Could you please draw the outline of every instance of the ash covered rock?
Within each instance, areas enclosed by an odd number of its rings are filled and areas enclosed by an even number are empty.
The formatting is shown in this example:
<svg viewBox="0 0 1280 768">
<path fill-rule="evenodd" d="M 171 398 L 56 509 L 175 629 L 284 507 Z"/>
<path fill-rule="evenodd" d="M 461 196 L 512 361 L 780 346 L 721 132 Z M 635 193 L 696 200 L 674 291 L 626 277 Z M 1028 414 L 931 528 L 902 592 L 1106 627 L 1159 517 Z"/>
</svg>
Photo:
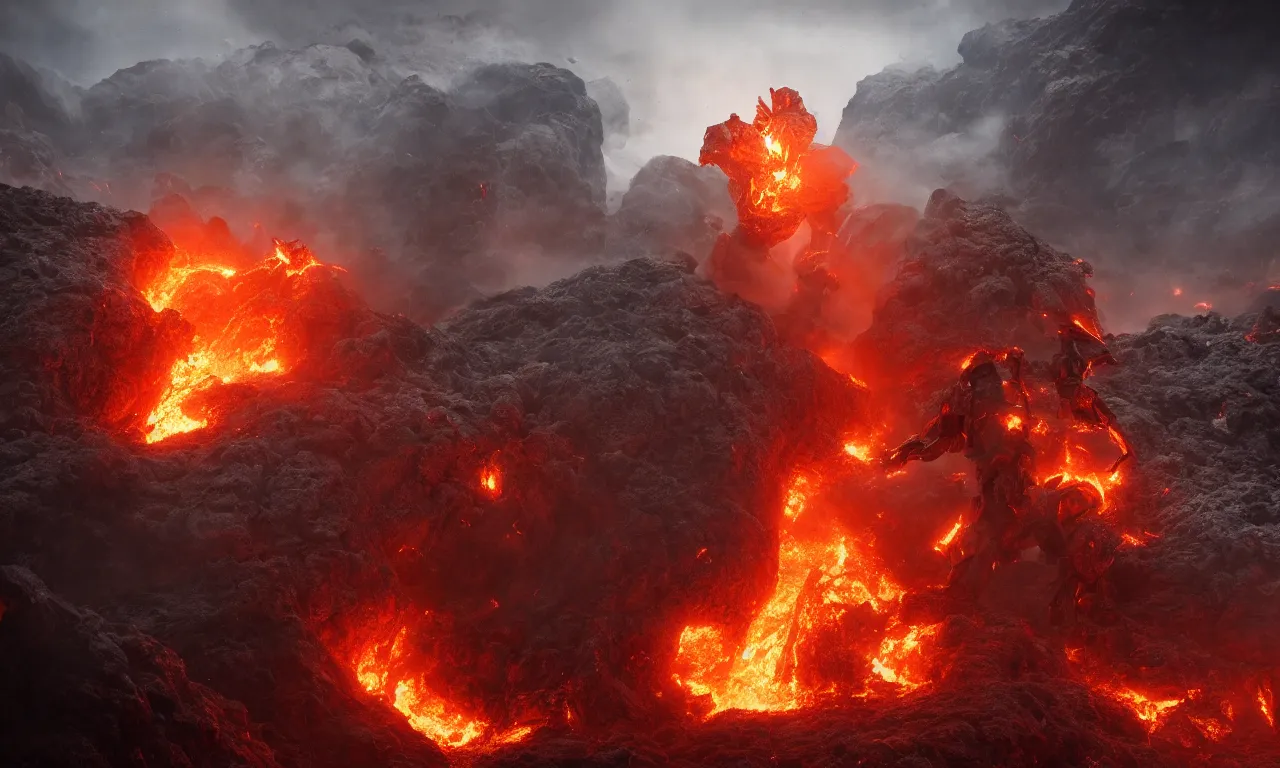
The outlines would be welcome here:
<svg viewBox="0 0 1280 768">
<path fill-rule="evenodd" d="M 1258 1 L 1217 6 L 1194 2 L 1077 0 L 1061 13 L 1041 19 L 1001 22 L 967 34 L 959 46 L 962 63 L 948 71 L 887 71 L 864 80 L 846 109 L 836 140 L 863 162 L 863 179 L 895 175 L 932 184 L 951 184 L 967 196 L 1002 191 L 1021 201 L 1021 218 L 1040 234 L 1075 251 L 1086 245 L 1117 254 L 1112 258 L 1150 262 L 1167 258 L 1192 262 L 1208 249 L 1243 272 L 1255 275 L 1266 267 L 1280 209 L 1280 177 L 1274 120 L 1280 62 L 1272 42 L 1275 27 L 1270 5 Z M 901 188 L 901 179 L 881 179 L 889 186 Z"/>
<path fill-rule="evenodd" d="M 934 192 L 912 236 L 908 240 L 895 277 L 880 290 L 870 326 L 855 342 L 859 363 L 873 380 L 886 376 L 915 388 L 918 395 L 927 396 L 953 381 L 961 361 L 976 349 L 1020 346 L 1034 358 L 1047 358 L 1057 328 L 1077 317 L 1096 327 L 1097 316 L 1091 289 L 1086 284 L 1090 266 L 1055 250 L 1017 224 L 1005 211 L 992 205 L 967 202 L 944 190 Z"/>
<path fill-rule="evenodd" d="M 83 205 L 34 190 L 0 186 L 0 264 L 4 314 L 0 320 L 0 364 L 3 368 L 0 421 L 7 430 L 50 429 L 54 420 L 78 415 L 111 429 L 139 428 L 167 381 L 169 368 L 190 340 L 190 328 L 175 312 L 155 313 L 133 286 L 146 284 L 167 266 L 174 249 L 166 237 L 139 213 L 122 214 L 96 205 Z"/>
<path fill-rule="evenodd" d="M 685 253 L 700 262 L 706 258 L 720 233 L 732 230 L 736 224 L 736 214 L 723 173 L 714 167 L 697 165 L 684 159 L 668 156 L 659 156 L 648 161 L 634 177 L 610 223 L 611 251 L 637 256 Z"/>
<path fill-rule="evenodd" d="M 23 129 L 59 139 L 65 138 L 73 128 L 75 121 L 66 101 L 66 97 L 74 95 L 73 87 L 49 73 L 37 70 L 21 60 L 0 51 L 0 127 L 11 129 Z"/>
<path fill-rule="evenodd" d="M 402 75 L 360 46 L 317 44 L 290 50 L 268 43 L 237 51 L 220 63 L 199 60 L 149 61 L 119 71 L 75 97 L 83 118 L 54 134 L 35 133 L 12 107 L 13 117 L 0 125 L 0 179 L 144 210 L 151 204 L 156 177 L 175 178 L 199 194 L 187 197 L 202 218 L 222 217 L 240 239 L 250 239 L 258 225 L 285 239 L 302 238 L 336 252 L 359 254 L 377 250 L 385 256 L 379 264 L 358 264 L 357 274 L 378 304 L 432 322 L 476 299 L 520 284 L 545 284 L 598 260 L 605 226 L 604 128 L 599 107 L 577 75 L 547 64 L 488 64 L 460 73 L 445 90 Z M 3 71 L 25 76 L 21 102 L 39 105 L 53 97 L 38 90 L 19 61 Z M 618 109 L 607 89 L 596 92 L 611 108 L 611 133 L 620 132 Z"/>
<path fill-rule="evenodd" d="M 156 638 L 179 655 L 194 679 L 243 706 L 282 765 L 439 764 L 443 759 L 385 702 L 363 692 L 353 673 L 357 655 L 385 629 L 404 628 L 412 674 L 501 728 L 532 714 L 555 716 L 567 707 L 589 728 L 623 720 L 647 722 L 680 703 L 658 699 L 680 629 L 689 621 L 743 622 L 770 587 L 786 467 L 838 449 L 840 435 L 861 416 L 858 391 L 810 355 L 780 343 L 759 309 L 723 295 L 679 264 L 635 261 L 486 300 L 434 332 L 369 312 L 339 292 L 313 292 L 298 311 L 338 341 L 313 345 L 286 375 L 226 389 L 227 401 L 212 426 L 148 447 L 82 424 L 47 430 L 61 383 L 16 350 L 24 324 L 5 325 L 6 381 L 22 376 L 32 423 L 8 433 L 0 457 L 0 562 L 22 562 L 68 599 Z M 119 213 L 4 187 L 6 251 L 35 264 L 5 301 L 32 315 L 65 271 L 81 270 L 126 298 L 103 309 L 126 331 L 142 296 L 122 283 L 151 263 L 108 235 Z M 44 313 L 38 339 L 82 339 L 81 312 Z M 479 483 L 485 466 L 501 472 L 496 494 Z M 62 377 L 100 362 L 67 357 Z"/>
<path fill-rule="evenodd" d="M 353 225 L 362 247 L 376 246 L 401 255 L 400 285 L 408 274 L 410 288 L 392 302 L 416 318 L 433 321 L 484 294 L 522 282 L 546 283 L 550 276 L 567 274 L 593 259 L 584 249 L 596 247 L 604 218 L 605 175 L 600 112 L 578 76 L 547 64 L 498 64 L 482 67 L 460 80 L 450 91 L 440 91 L 413 77 L 400 84 L 380 108 L 372 138 L 365 143 L 361 170 L 355 175 L 338 202 L 358 208 L 363 219 L 377 226 Z"/>
<path fill-rule="evenodd" d="M 1271 651 L 1280 641 L 1280 624 L 1273 600 L 1280 568 L 1280 390 L 1280 345 L 1251 341 L 1249 336 L 1259 317 L 1250 313 L 1231 320 L 1214 313 L 1196 317 L 1160 316 L 1144 332 L 1117 336 L 1112 347 L 1122 365 L 1096 377 L 1098 390 L 1117 413 L 1134 446 L 1143 485 L 1138 493 L 1137 522 L 1160 535 L 1134 558 L 1152 570 L 1135 585 L 1125 612 L 1136 620 L 1195 641 L 1197 652 L 1216 656 L 1219 666 L 1272 667 L 1275 659 Z M 1187 663 L 1170 652 L 1169 664 Z M 1184 645 L 1181 656 L 1194 653 Z"/>
<path fill-rule="evenodd" d="M 13 766 L 104 766 L 136 763 L 217 767 L 272 768 L 279 765 L 269 747 L 260 740 L 261 726 L 251 722 L 242 704 L 227 700 L 189 678 L 179 656 L 155 640 L 128 627 L 114 626 L 93 613 L 79 609 L 58 598 L 29 570 L 16 566 L 0 566 L 0 679 L 5 693 L 0 701 L 0 761 Z"/>
</svg>

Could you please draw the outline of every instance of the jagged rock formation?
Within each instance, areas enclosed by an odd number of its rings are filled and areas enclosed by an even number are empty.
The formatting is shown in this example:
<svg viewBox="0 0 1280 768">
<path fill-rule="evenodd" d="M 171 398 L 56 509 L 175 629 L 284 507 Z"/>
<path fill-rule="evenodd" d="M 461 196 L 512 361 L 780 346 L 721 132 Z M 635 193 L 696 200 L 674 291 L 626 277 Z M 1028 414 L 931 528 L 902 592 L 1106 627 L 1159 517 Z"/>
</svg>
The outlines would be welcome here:
<svg viewBox="0 0 1280 768">
<path fill-rule="evenodd" d="M 119 206 L 147 209 L 155 198 L 182 193 L 202 218 L 221 217 L 242 240 L 264 230 L 287 239 L 299 238 L 347 254 L 378 304 L 432 322 L 478 297 L 520 284 L 544 284 L 598 259 L 605 223 L 604 131 L 600 110 L 577 75 L 550 65 L 505 64 L 480 66 L 458 77 L 448 89 L 434 88 L 415 77 L 403 79 L 385 62 L 360 46 L 314 45 L 288 51 L 269 43 L 239 51 L 217 64 L 196 60 L 144 62 L 116 73 L 77 96 L 75 121 L 62 112 L 58 98 L 35 71 L 7 57 L 0 64 L 0 77 L 12 82 L 15 101 L 0 126 L 0 181 L 35 186 Z M 618 131 L 618 105 L 610 102 L 611 130 Z M 362 258 L 371 249 L 378 249 L 384 260 Z"/>
<path fill-rule="evenodd" d="M 433 319 L 495 289 L 528 282 L 546 282 L 546 275 L 564 275 L 590 261 L 583 248 L 594 247 L 604 220 L 605 172 L 602 152 L 603 136 L 599 107 L 588 96 L 583 82 L 570 72 L 547 65 L 504 64 L 481 67 L 444 93 L 412 77 L 398 86 L 380 108 L 370 139 L 363 142 L 361 168 L 335 203 L 335 209 L 354 206 L 371 226 L 352 226 L 365 242 L 412 255 L 405 267 L 420 264 L 413 294 L 396 306 L 413 307 L 416 318 Z"/>
<path fill-rule="evenodd" d="M 1213 313 L 1196 317 L 1163 316 L 1154 319 L 1146 331 L 1117 337 L 1113 346 L 1122 366 L 1098 375 L 1098 388 L 1124 422 L 1134 443 L 1149 500 L 1134 494 L 1142 523 L 1163 536 L 1140 554 L 1144 565 L 1158 565 L 1150 573 L 1132 573 L 1134 598 L 1128 609 L 1132 618 L 1193 641 L 1197 647 L 1165 648 L 1166 664 L 1175 665 L 1196 654 L 1215 655 L 1241 666 L 1274 664 L 1269 650 L 1280 640 L 1280 623 L 1271 597 L 1280 571 L 1280 438 L 1280 344 L 1249 337 L 1260 315 L 1251 313 L 1230 320 Z"/>
<path fill-rule="evenodd" d="M 994 193 L 1012 197 L 1020 220 L 1055 244 L 1089 254 L 1101 265 L 1195 263 L 1204 252 L 1218 253 L 1219 271 L 1235 271 L 1239 285 L 1275 267 L 1269 261 L 1280 209 L 1280 176 L 1275 131 L 1270 128 L 1278 92 L 1271 85 L 1280 74 L 1273 14 L 1266 3 L 1233 3 L 1230 7 L 1193 2 L 1075 0 L 1067 10 L 1044 19 L 1001 22 L 967 34 L 958 48 L 964 63 L 946 71 L 887 71 L 863 80 L 847 108 L 836 139 L 864 165 L 855 183 L 864 182 L 916 198 L 921 185 L 950 185 L 968 198 Z"/>
<path fill-rule="evenodd" d="M 1017 224 L 1003 209 L 987 204 L 969 203 L 942 189 L 933 194 L 913 234 L 906 241 L 896 275 L 880 289 L 870 326 L 854 343 L 858 363 L 871 383 L 891 382 L 919 404 L 918 396 L 934 393 L 954 380 L 961 361 L 976 349 L 1018 346 L 1034 355 L 1047 358 L 1056 347 L 1055 332 L 1060 325 L 1078 317 L 1095 327 L 1097 319 L 1092 290 L 1088 287 L 1089 265 L 1055 250 Z"/>
<path fill-rule="evenodd" d="M 610 249 L 634 256 L 686 253 L 698 260 L 706 258 L 720 233 L 733 230 L 737 214 L 729 196 L 726 177 L 718 169 L 698 165 L 677 157 L 661 156 L 651 159 L 633 178 L 612 221 Z"/>
<path fill-rule="evenodd" d="M 762 312 L 692 276 L 690 263 L 641 261 L 591 270 L 539 292 L 529 289 L 487 300 L 433 332 L 364 309 L 323 270 L 315 271 L 296 311 L 314 329 L 304 359 L 280 378 L 222 387 L 215 425 L 147 448 L 105 413 L 64 408 L 71 382 L 106 380 L 142 399 L 148 381 L 128 378 L 135 359 L 180 354 L 161 337 L 134 335 L 130 323 L 146 305 L 127 279 L 164 265 L 167 241 L 142 255 L 117 233 L 154 233 L 143 219 L 2 186 L 4 254 L 19 278 L 5 281 L 4 376 L 20 397 L 5 397 L 0 504 L 0 562 L 23 564 L 67 600 L 97 612 L 123 632 L 143 632 L 172 649 L 194 679 L 245 711 L 281 765 L 438 764 L 440 754 L 383 703 L 358 690 L 350 654 L 388 622 L 399 621 L 435 689 L 473 702 L 498 724 L 537 708 L 569 706 L 587 727 L 659 716 L 679 702 L 655 698 L 683 621 L 739 621 L 770 586 L 784 467 L 813 453 L 837 451 L 839 435 L 859 417 L 859 392 L 809 354 L 780 344 Z M 35 326 L 36 351 L 56 341 L 67 350 L 127 349 L 131 358 L 67 354 L 53 370 L 23 352 Z M 487 496 L 477 479 L 490 463 L 502 469 L 502 493 Z M 79 295 L 103 320 L 89 324 L 85 310 L 40 297 Z M 31 679 L 52 686 L 61 678 L 32 661 Z M 86 726 L 82 738 L 105 749 L 107 737 Z M 120 295 L 100 308 L 104 290 Z M 83 273 L 91 284 L 62 282 Z"/>
<path fill-rule="evenodd" d="M 56 597 L 29 570 L 15 566 L 0 566 L 0 677 L 6 694 L 0 698 L 0 759 L 12 766 L 108 766 L 142 762 L 155 765 L 224 766 L 274 768 L 278 765 L 270 749 L 260 740 L 261 726 L 250 722 L 244 708 L 189 680 L 181 660 L 172 650 L 129 627 L 114 627 L 95 614 L 75 608 Z"/>
</svg>

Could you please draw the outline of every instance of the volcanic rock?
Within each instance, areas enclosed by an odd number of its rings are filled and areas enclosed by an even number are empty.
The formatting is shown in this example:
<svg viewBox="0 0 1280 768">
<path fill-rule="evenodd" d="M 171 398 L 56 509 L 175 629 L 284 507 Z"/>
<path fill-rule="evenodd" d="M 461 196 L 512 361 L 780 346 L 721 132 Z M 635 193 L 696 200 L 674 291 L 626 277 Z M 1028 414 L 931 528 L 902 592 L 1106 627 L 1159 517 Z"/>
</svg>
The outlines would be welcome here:
<svg viewBox="0 0 1280 768">
<path fill-rule="evenodd" d="M 1058 326 L 1078 318 L 1095 328 L 1097 320 L 1087 264 L 1055 250 L 1017 224 L 1005 211 L 993 205 L 967 202 L 945 190 L 935 191 L 906 247 L 895 277 L 879 291 L 870 327 L 856 339 L 855 352 L 868 380 L 874 383 L 887 375 L 918 397 L 926 397 L 955 380 L 961 361 L 977 349 L 1019 346 L 1036 357 L 1048 358 Z"/>
<path fill-rule="evenodd" d="M 1020 219 L 1048 240 L 1078 251 L 1085 245 L 1112 253 L 1111 260 L 1196 259 L 1207 250 L 1252 275 L 1265 269 L 1271 252 L 1262 244 L 1274 240 L 1280 185 L 1276 133 L 1273 129 L 1280 61 L 1273 44 L 1275 22 L 1268 3 L 1249 2 L 1223 6 L 1150 0 L 1075 0 L 1066 11 L 1043 19 L 1001 22 L 967 34 L 958 48 L 964 62 L 948 71 L 887 71 L 863 80 L 846 110 L 836 140 L 863 163 L 862 181 L 875 180 L 913 196 L 900 180 L 950 185 L 969 197 L 1001 191 L 1020 201 Z"/>
<path fill-rule="evenodd" d="M 39 71 L 24 62 L 0 51 L 0 102 L 0 128 L 33 131 L 51 137 L 64 138 L 73 127 L 74 123 L 62 96 L 71 90 L 71 86 L 58 80 L 49 73 Z"/>
<path fill-rule="evenodd" d="M 1198 317 L 1162 316 L 1154 319 L 1147 331 L 1117 337 L 1112 347 L 1122 365 L 1099 375 L 1097 388 L 1115 410 L 1132 441 L 1144 481 L 1142 492 L 1153 502 L 1137 505 L 1140 524 L 1162 535 L 1139 554 L 1154 570 L 1135 591 L 1126 612 L 1137 620 L 1195 642 L 1200 653 L 1216 655 L 1221 666 L 1274 666 L 1270 650 L 1280 639 L 1280 621 L 1271 598 L 1280 560 L 1280 345 L 1254 342 L 1248 337 L 1259 316 L 1250 313 L 1231 320 L 1213 313 Z M 1178 653 L 1189 656 L 1194 652 L 1184 644 Z"/>
<path fill-rule="evenodd" d="M 399 85 L 380 110 L 373 136 L 365 145 L 365 159 L 340 201 L 356 209 L 369 225 L 356 224 L 364 247 L 378 246 L 400 256 L 400 285 L 409 279 L 410 290 L 393 304 L 420 320 L 435 320 L 480 296 L 519 283 L 544 283 L 598 258 L 584 249 L 596 247 L 604 216 L 605 172 L 602 151 L 603 136 L 599 108 L 587 95 L 584 83 L 570 72 L 547 65 L 504 64 L 481 67 L 444 93 L 412 77 Z"/>
<path fill-rule="evenodd" d="M 713 167 L 697 165 L 681 158 L 660 156 L 649 160 L 632 179 L 617 211 L 611 219 L 611 247 L 629 255 L 654 255 L 682 252 L 701 262 L 708 256 L 717 236 L 722 232 L 731 231 L 736 224 L 736 215 L 723 173 Z"/>
<path fill-rule="evenodd" d="M 141 217 L 2 187 L 4 244 L 15 274 L 5 281 L 4 375 L 22 406 L 7 418 L 0 479 L 0 562 L 21 562 L 72 602 L 154 638 L 178 655 L 194 681 L 243 706 L 282 765 L 439 764 L 439 752 L 355 680 L 355 657 L 387 628 L 404 630 L 409 673 L 496 725 L 571 708 L 586 727 L 659 717 L 680 703 L 656 698 L 682 625 L 693 620 L 741 623 L 770 587 L 786 466 L 838 450 L 840 434 L 860 418 L 860 392 L 809 354 L 781 344 L 761 310 L 721 294 L 681 264 L 639 260 L 486 300 L 433 332 L 364 309 L 324 270 L 315 270 L 289 324 L 315 328 L 302 360 L 281 376 L 223 388 L 214 424 L 148 447 L 116 426 L 118 412 L 144 413 L 134 359 L 106 354 L 115 348 L 146 357 L 153 373 L 184 352 L 142 335 L 148 322 L 182 323 L 151 311 L 137 291 L 170 252 L 163 238 L 140 251 L 154 231 Z M 71 408 L 121 390 L 107 408 Z M 501 473 L 490 493 L 479 479 L 485 466 Z M 34 665 L 31 679 L 53 681 L 58 671 Z M 62 350 L 54 369 L 36 352 Z"/>
<path fill-rule="evenodd" d="M 261 726 L 251 723 L 242 705 L 227 700 L 189 678 L 180 658 L 170 649 L 131 628 L 113 626 L 92 612 L 80 610 L 57 598 L 29 569 L 4 565 L 0 569 L 0 678 L 6 695 L 0 701 L 0 759 L 13 766 L 107 766 L 143 762 L 156 765 L 278 767 L 271 750 L 259 738 Z"/>
<path fill-rule="evenodd" d="M 108 428 L 139 428 L 167 381 L 170 365 L 190 341 L 190 328 L 174 313 L 154 313 L 133 286 L 147 284 L 167 265 L 173 250 L 167 238 L 139 213 L 123 214 L 94 205 L 84 205 L 36 191 L 0 185 L 0 232 L 3 236 L 3 317 L 0 335 L 0 364 L 3 368 L 4 405 L 0 417 L 4 429 L 51 429 L 53 419 L 81 416 Z"/>
</svg>

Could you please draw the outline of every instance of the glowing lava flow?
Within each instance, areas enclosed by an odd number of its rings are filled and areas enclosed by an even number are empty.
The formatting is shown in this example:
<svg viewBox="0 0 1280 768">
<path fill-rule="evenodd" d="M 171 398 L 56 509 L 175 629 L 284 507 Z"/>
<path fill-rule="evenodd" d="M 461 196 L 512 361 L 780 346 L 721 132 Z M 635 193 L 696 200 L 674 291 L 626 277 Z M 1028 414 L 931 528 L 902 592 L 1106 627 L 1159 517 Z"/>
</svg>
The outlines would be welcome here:
<svg viewBox="0 0 1280 768">
<path fill-rule="evenodd" d="M 189 357 L 176 361 L 170 372 L 170 384 L 147 420 L 146 442 L 151 443 L 208 426 L 209 419 L 191 407 L 196 396 L 217 383 L 228 384 L 261 376 L 282 374 L 288 366 L 282 358 L 280 327 L 286 308 L 263 300 L 274 293 L 286 300 L 293 296 L 294 282 L 307 271 L 322 266 L 305 246 L 276 241 L 273 253 L 253 267 L 241 270 L 223 263 L 193 261 L 193 257 L 184 254 L 143 293 L 155 312 L 173 308 L 195 327 L 194 348 Z"/>
<path fill-rule="evenodd" d="M 1270 727 L 1275 728 L 1276 724 L 1274 710 L 1274 697 L 1273 692 L 1269 683 L 1265 681 L 1259 684 L 1256 696 L 1260 712 L 1266 720 Z"/>
<path fill-rule="evenodd" d="M 939 540 L 933 549 L 940 553 L 946 553 L 954 540 L 961 530 L 963 525 L 963 517 L 960 517 L 946 535 Z"/>
<path fill-rule="evenodd" d="M 877 645 L 863 651 L 871 676 L 909 691 L 922 685 L 915 670 L 924 651 L 923 641 L 937 633 L 937 626 L 915 627 L 902 625 L 893 613 L 904 591 L 879 570 L 873 558 L 855 542 L 833 530 L 826 539 L 803 540 L 785 529 L 781 536 L 777 582 L 772 596 L 754 617 L 741 643 L 731 648 L 719 627 L 689 625 L 680 636 L 673 680 L 694 695 L 711 697 L 709 715 L 728 710 L 784 711 L 810 705 L 835 687 L 807 684 L 798 648 L 810 633 L 836 626 L 847 613 L 862 606 L 881 617 L 885 628 Z M 804 474 L 796 474 L 784 497 L 784 516 L 790 522 L 806 513 L 816 482 Z M 849 681 L 864 689 L 867 681 Z"/>
<path fill-rule="evenodd" d="M 410 677 L 395 678 L 391 670 L 400 668 L 405 657 L 406 629 L 401 628 L 392 642 L 371 642 L 357 654 L 354 663 L 356 678 L 367 692 L 387 700 L 404 716 L 413 728 L 443 748 L 453 749 L 517 743 L 534 731 L 532 726 L 516 726 L 497 734 L 488 722 L 467 712 L 432 692 L 421 679 Z"/>
<path fill-rule="evenodd" d="M 1069 441 L 1064 443 L 1064 450 L 1062 464 L 1042 480 L 1042 484 L 1052 481 L 1057 481 L 1064 485 L 1072 483 L 1087 483 L 1096 489 L 1102 501 L 1102 511 L 1106 511 L 1109 505 L 1107 493 L 1122 484 L 1122 478 L 1119 470 L 1101 474 L 1097 472 L 1082 470 L 1075 466 L 1072 445 Z"/>
</svg>

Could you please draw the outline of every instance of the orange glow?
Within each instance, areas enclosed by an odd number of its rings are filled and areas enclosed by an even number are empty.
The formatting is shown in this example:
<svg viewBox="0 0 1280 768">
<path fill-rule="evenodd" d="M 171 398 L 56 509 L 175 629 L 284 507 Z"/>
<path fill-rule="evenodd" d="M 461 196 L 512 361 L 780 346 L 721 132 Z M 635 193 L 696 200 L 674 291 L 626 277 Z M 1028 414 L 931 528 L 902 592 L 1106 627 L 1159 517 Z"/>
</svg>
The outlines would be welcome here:
<svg viewBox="0 0 1280 768">
<path fill-rule="evenodd" d="M 1197 302 L 1193 308 L 1198 311 L 1205 312 L 1212 310 L 1213 305 L 1208 302 Z"/>
<path fill-rule="evenodd" d="M 1140 547 L 1145 546 L 1145 542 L 1128 533 L 1121 534 L 1122 542 L 1126 545 L 1134 547 Z"/>
<path fill-rule="evenodd" d="M 872 458 L 871 447 L 865 444 L 852 442 L 847 442 L 843 448 L 846 454 L 861 462 L 866 463 L 870 462 Z"/>
<path fill-rule="evenodd" d="M 936 634 L 937 626 L 906 626 L 894 614 L 904 591 L 883 572 L 868 547 L 829 527 L 825 536 L 802 539 L 787 528 L 781 532 L 777 581 L 772 595 L 754 617 L 740 643 L 731 647 L 720 628 L 713 626 L 687 626 L 681 634 L 672 679 L 691 694 L 710 698 L 710 715 L 729 710 L 782 711 L 809 706 L 835 688 L 803 682 L 803 657 L 796 651 L 813 633 L 836 627 L 843 614 L 858 607 L 886 617 L 885 630 L 877 645 L 862 649 L 870 678 L 849 683 L 865 688 L 871 677 L 881 684 L 889 682 L 905 693 L 922 685 L 926 641 Z M 792 522 L 804 511 L 816 489 L 814 479 L 797 472 L 784 499 L 784 519 Z"/>
<path fill-rule="evenodd" d="M 373 641 L 362 648 L 354 659 L 355 677 L 366 691 L 387 701 L 404 716 L 413 728 L 443 748 L 451 749 L 517 743 L 534 731 L 532 726 L 517 726 L 497 733 L 488 722 L 447 701 L 430 690 L 421 678 L 409 677 L 394 679 L 390 670 L 400 668 L 405 655 L 406 628 L 401 628 L 390 643 Z"/>
<path fill-rule="evenodd" d="M 281 316 L 263 305 L 262 297 L 274 293 L 291 296 L 296 288 L 294 280 L 310 269 L 323 266 L 305 247 L 276 241 L 273 254 L 251 268 L 242 271 L 222 263 L 199 261 L 189 254 L 183 254 L 143 292 L 154 311 L 176 310 L 196 329 L 191 355 L 174 363 L 170 373 L 170 384 L 147 420 L 146 442 L 152 443 L 209 426 L 207 417 L 189 411 L 193 397 L 218 384 L 226 384 L 287 372 L 279 347 Z"/>
<path fill-rule="evenodd" d="M 1185 702 L 1187 697 L 1172 699 L 1152 699 L 1131 689 L 1120 686 L 1101 686 L 1094 689 L 1099 692 L 1126 706 L 1144 723 L 1149 733 L 1154 733 L 1163 723 L 1168 713 Z"/>
<path fill-rule="evenodd" d="M 960 370 L 963 371 L 967 370 L 970 366 L 979 353 L 980 352 L 975 351 L 962 360 L 960 364 Z"/>
<path fill-rule="evenodd" d="M 794 152 L 766 129 L 761 134 L 765 150 L 763 172 L 753 177 L 750 182 L 750 204 L 760 212 L 777 214 L 785 212 L 796 205 L 794 199 L 801 186 L 801 177 L 798 159 L 800 152 Z M 808 147 L 800 147 L 801 152 Z"/>
<path fill-rule="evenodd" d="M 1182 288 L 1175 287 L 1173 290 L 1173 296 L 1178 297 L 1182 296 L 1183 292 Z"/>
<path fill-rule="evenodd" d="M 1023 426 L 1023 420 L 1021 416 L 1015 415 L 1009 415 L 1005 421 L 1005 426 L 1008 431 L 1015 432 L 1021 430 Z"/>
<path fill-rule="evenodd" d="M 1086 325 L 1084 321 L 1077 317 L 1073 317 L 1072 321 L 1075 326 L 1093 338 L 1101 343 L 1100 332 L 1096 327 L 1090 327 L 1090 325 Z"/>
<path fill-rule="evenodd" d="M 810 491 L 810 479 L 802 474 L 797 473 L 793 478 L 792 482 L 786 493 L 784 505 L 784 514 L 787 519 L 793 520 L 803 512 L 807 504 Z"/>
<path fill-rule="evenodd" d="M 1230 726 L 1214 718 L 1203 718 L 1192 716 L 1188 718 L 1201 732 L 1210 741 L 1220 741 L 1233 731 Z"/>
<path fill-rule="evenodd" d="M 1078 468 L 1074 465 L 1072 446 L 1069 440 L 1064 444 L 1064 455 L 1062 465 L 1052 470 L 1041 480 L 1041 484 L 1050 484 L 1056 481 L 1063 485 L 1074 483 L 1085 483 L 1091 485 L 1099 494 L 1101 501 L 1101 511 L 1105 511 L 1108 507 L 1108 491 L 1112 490 L 1122 484 L 1122 477 L 1119 470 L 1106 474 Z"/>
<path fill-rule="evenodd" d="M 1275 712 L 1274 695 L 1269 682 L 1264 680 L 1259 684 L 1256 696 L 1260 712 L 1272 728 L 1275 728 Z"/>
<path fill-rule="evenodd" d="M 480 488 L 490 496 L 497 497 L 501 495 L 502 491 L 502 478 L 501 473 L 498 467 L 492 463 L 482 468 L 480 476 Z"/>
<path fill-rule="evenodd" d="M 954 525 L 945 536 L 940 539 L 934 546 L 934 550 L 940 553 L 945 553 L 957 536 L 962 528 L 963 522 L 963 518 L 957 520 Z"/>
<path fill-rule="evenodd" d="M 850 381 L 856 386 L 862 389 L 869 389 L 868 385 L 865 382 L 851 374 L 848 375 Z"/>
</svg>

